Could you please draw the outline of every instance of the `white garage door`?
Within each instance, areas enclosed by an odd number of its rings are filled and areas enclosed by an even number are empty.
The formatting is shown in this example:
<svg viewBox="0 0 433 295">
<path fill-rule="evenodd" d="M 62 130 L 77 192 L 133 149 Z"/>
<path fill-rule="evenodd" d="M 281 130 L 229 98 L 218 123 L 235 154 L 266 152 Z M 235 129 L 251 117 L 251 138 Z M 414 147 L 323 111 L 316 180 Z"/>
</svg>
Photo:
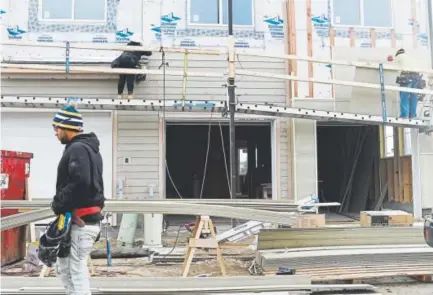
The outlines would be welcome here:
<svg viewBox="0 0 433 295">
<path fill-rule="evenodd" d="M 9 112 L 1 111 L 1 149 L 33 153 L 33 158 L 30 165 L 29 192 L 32 198 L 52 198 L 55 193 L 55 188 L 57 172 L 57 166 L 63 152 L 64 147 L 55 136 L 51 123 L 55 112 Z M 85 112 L 83 115 L 85 133 L 94 132 L 98 137 L 101 144 L 100 148 L 104 166 L 103 176 L 106 198 L 111 198 L 112 194 L 112 127 L 111 114 L 106 112 L 90 113 Z"/>
</svg>

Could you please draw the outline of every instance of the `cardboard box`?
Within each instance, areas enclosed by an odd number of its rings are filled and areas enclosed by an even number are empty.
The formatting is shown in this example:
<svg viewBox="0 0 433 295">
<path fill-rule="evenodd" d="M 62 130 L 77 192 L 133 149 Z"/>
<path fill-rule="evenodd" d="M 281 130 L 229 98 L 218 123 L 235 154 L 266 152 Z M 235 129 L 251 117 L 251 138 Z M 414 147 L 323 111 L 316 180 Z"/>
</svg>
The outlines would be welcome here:
<svg viewBox="0 0 433 295">
<path fill-rule="evenodd" d="M 296 228 L 311 228 L 324 227 L 326 223 L 325 214 L 304 214 L 300 216 L 299 216 L 296 223 Z"/>
<path fill-rule="evenodd" d="M 404 211 L 398 210 L 390 210 L 388 211 L 360 211 L 360 225 L 363 227 L 386 226 L 413 226 L 413 215 Z"/>
</svg>

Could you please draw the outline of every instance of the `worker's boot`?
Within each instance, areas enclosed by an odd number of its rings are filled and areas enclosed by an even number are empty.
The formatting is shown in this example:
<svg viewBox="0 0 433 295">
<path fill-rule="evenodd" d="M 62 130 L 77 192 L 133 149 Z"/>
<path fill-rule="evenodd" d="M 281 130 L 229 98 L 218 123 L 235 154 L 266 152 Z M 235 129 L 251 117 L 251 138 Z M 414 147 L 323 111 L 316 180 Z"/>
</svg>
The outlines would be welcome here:
<svg viewBox="0 0 433 295">
<path fill-rule="evenodd" d="M 127 98 L 130 99 L 134 99 L 135 97 L 133 93 L 128 93 Z"/>
</svg>

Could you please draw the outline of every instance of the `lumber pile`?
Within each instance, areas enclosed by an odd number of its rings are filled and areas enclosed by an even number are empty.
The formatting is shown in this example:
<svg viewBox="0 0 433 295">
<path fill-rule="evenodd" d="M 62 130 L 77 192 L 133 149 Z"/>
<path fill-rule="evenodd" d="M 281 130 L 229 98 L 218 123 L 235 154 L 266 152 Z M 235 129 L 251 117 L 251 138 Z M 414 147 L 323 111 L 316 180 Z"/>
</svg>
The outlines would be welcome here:
<svg viewBox="0 0 433 295">
<path fill-rule="evenodd" d="M 262 229 L 258 236 L 258 241 L 257 250 L 313 247 L 346 246 L 381 245 L 387 244 L 395 245 L 424 244 L 423 229 L 417 226 L 410 226 L 406 227 L 352 227 L 330 228 L 315 228 L 297 229 L 293 228 L 281 229 Z"/>
<path fill-rule="evenodd" d="M 187 204 L 218 205 L 240 208 L 247 208 L 251 209 L 284 212 L 297 212 L 299 205 L 282 201 L 265 200 L 257 199 L 259 200 L 243 199 L 183 199 L 162 199 L 156 201 L 170 204 L 174 203 Z M 48 207 L 52 199 L 33 199 L 32 201 L 20 200 L 4 200 L 1 204 L 2 208 L 19 209 L 40 209 Z M 155 200 L 149 200 L 131 201 L 127 200 L 117 201 L 107 200 L 105 204 L 109 207 L 113 204 L 121 203 L 126 205 L 129 203 L 139 202 L 143 204 L 155 202 Z M 333 203 L 324 203 L 310 204 L 307 206 L 339 206 L 339 203 L 331 202 Z"/>
<path fill-rule="evenodd" d="M 417 276 L 433 274 L 433 249 L 425 244 L 422 227 L 417 225 L 401 227 L 350 227 L 312 228 L 300 229 L 296 228 L 280 229 L 262 229 L 258 236 L 258 243 L 255 262 L 257 266 L 253 272 L 268 274 L 275 274 L 279 267 L 284 267 L 296 269 L 296 274 L 309 274 L 314 282 L 324 281 L 374 278 L 392 276 Z"/>
<path fill-rule="evenodd" d="M 382 277 L 387 276 L 404 276 L 427 275 L 433 274 L 433 249 L 424 244 L 418 245 L 381 245 L 380 247 L 374 246 L 353 246 L 311 247 L 274 250 L 262 250 L 257 252 L 256 261 L 259 267 L 266 274 L 273 273 L 280 267 L 295 268 L 298 274 L 307 274 L 311 276 L 313 281 L 345 279 L 352 279 Z"/>
<path fill-rule="evenodd" d="M 296 222 L 296 218 L 293 213 L 277 212 L 271 211 L 229 206 L 217 205 L 201 204 L 161 201 L 107 201 L 105 206 L 104 211 L 108 212 L 127 213 L 141 213 L 193 215 L 196 216 L 213 216 L 238 219 L 243 220 L 252 220 L 276 224 L 291 225 Z M 50 208 L 46 208 L 37 210 L 13 215 L 1 218 L 1 230 L 5 230 L 49 218 L 54 216 Z M 4 202 L 2 202 L 2 207 L 6 209 Z M 24 201 L 30 204 L 34 201 Z"/>
</svg>

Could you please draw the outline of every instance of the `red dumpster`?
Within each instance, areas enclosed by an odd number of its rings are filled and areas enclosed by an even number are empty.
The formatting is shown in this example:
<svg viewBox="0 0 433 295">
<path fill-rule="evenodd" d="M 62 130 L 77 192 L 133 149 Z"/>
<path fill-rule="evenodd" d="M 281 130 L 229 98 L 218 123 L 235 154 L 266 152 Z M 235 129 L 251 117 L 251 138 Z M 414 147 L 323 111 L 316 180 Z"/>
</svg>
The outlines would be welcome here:
<svg viewBox="0 0 433 295">
<path fill-rule="evenodd" d="M 1 175 L 0 180 L 1 196 L 1 200 L 24 200 L 26 196 L 26 180 L 29 176 L 30 170 L 30 161 L 34 154 L 21 152 L 1 150 Z M 24 259 L 26 254 L 26 226 L 6 230 L 1 232 L 1 266 L 8 264 Z M 13 209 L 1 209 L 1 217 L 17 214 L 19 210 Z"/>
</svg>

